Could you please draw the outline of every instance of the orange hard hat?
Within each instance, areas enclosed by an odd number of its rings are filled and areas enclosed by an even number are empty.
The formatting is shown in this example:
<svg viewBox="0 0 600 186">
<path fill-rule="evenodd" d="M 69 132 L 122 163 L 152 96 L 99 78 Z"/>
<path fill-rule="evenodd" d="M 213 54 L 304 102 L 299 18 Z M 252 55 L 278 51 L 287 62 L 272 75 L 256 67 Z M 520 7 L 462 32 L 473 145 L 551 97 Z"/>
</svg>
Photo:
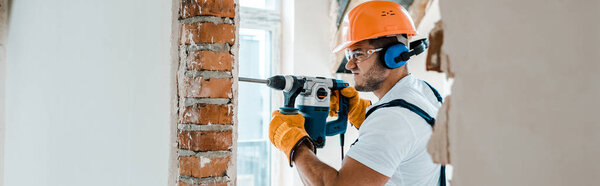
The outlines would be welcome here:
<svg viewBox="0 0 600 186">
<path fill-rule="evenodd" d="M 353 8 L 348 14 L 344 20 L 341 30 L 343 39 L 342 43 L 335 48 L 333 52 L 337 52 L 346 48 L 356 43 L 367 39 L 371 39 L 385 36 L 405 34 L 408 36 L 413 36 L 417 33 L 413 22 L 407 11 L 400 5 L 394 2 L 388 1 L 370 1 L 361 4 Z"/>
</svg>

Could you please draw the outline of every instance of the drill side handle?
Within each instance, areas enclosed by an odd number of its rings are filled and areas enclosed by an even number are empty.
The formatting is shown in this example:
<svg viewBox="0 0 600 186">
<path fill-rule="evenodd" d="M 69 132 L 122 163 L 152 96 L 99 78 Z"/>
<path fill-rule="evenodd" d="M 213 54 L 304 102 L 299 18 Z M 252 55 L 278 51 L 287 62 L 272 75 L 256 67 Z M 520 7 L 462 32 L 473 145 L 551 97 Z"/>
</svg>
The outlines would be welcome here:
<svg viewBox="0 0 600 186">
<path fill-rule="evenodd" d="M 339 105 L 338 116 L 336 120 L 327 122 L 326 129 L 326 136 L 333 136 L 339 134 L 343 134 L 346 132 L 348 120 L 349 100 L 348 98 L 343 96 L 340 93 L 340 101 Z"/>
<path fill-rule="evenodd" d="M 346 97 L 341 94 L 339 94 L 339 104 L 338 117 L 337 119 L 333 121 L 327 122 L 326 127 L 326 136 L 333 136 L 339 134 L 343 134 L 346 132 L 348 119 L 349 105 L 349 98 Z M 346 82 L 342 80 L 334 80 L 334 85 L 333 90 L 340 90 L 344 88 L 349 86 L 350 85 Z"/>
</svg>

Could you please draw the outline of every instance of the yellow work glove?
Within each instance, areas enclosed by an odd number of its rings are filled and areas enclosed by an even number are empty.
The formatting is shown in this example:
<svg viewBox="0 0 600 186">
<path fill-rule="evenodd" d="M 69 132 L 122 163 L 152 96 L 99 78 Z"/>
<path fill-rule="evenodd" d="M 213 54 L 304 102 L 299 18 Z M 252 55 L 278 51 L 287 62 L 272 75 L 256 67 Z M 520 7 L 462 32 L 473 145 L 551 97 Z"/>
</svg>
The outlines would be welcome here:
<svg viewBox="0 0 600 186">
<path fill-rule="evenodd" d="M 347 87 L 339 91 L 334 91 L 331 95 L 330 99 L 330 103 L 329 116 L 337 116 L 337 112 L 339 109 L 339 93 L 341 92 L 342 96 L 349 98 L 349 105 L 348 118 L 351 124 L 353 124 L 358 130 L 366 118 L 366 110 L 372 103 L 368 100 L 359 98 L 358 91 L 353 87 Z"/>
<path fill-rule="evenodd" d="M 290 115 L 286 115 L 282 114 L 278 111 L 274 111 L 272 114 L 272 119 L 269 128 L 269 138 L 273 145 L 286 154 L 288 158 L 291 168 L 294 157 L 294 152 L 300 145 L 305 144 L 314 152 L 315 148 L 309 136 L 305 130 L 304 125 L 305 118 L 300 114 Z"/>
</svg>

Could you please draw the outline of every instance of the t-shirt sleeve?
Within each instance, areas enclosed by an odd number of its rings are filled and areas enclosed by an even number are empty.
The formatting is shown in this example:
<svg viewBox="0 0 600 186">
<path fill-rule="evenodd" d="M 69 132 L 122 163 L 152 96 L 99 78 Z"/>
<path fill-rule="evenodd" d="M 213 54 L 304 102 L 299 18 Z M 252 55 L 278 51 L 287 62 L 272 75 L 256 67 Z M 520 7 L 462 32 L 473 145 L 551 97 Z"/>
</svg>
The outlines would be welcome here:
<svg viewBox="0 0 600 186">
<path fill-rule="evenodd" d="M 391 177 L 394 173 L 399 165 L 405 160 L 416 139 L 414 131 L 410 126 L 407 119 L 405 118 L 406 114 L 399 109 L 387 108 L 382 108 L 377 111 L 372 113 L 364 122 L 361 126 L 358 139 L 350 148 L 347 155 L 368 167 L 386 176 Z"/>
</svg>

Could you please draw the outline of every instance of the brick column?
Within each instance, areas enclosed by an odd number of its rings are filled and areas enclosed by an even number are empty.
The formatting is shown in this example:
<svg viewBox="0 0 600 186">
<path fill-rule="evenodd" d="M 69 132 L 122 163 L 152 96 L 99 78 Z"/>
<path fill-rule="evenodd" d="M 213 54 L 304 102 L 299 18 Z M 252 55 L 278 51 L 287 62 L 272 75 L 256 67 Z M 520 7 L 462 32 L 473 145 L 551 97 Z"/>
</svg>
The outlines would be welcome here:
<svg viewBox="0 0 600 186">
<path fill-rule="evenodd" d="M 198 185 L 235 185 L 236 114 L 237 92 L 237 27 L 239 20 L 236 15 L 237 9 L 237 0 L 220 0 L 216 1 L 194 0 L 181 0 L 179 8 L 179 42 L 179 66 L 177 72 L 178 102 L 177 142 L 178 170 L 178 182 L 179 186 Z"/>
</svg>

